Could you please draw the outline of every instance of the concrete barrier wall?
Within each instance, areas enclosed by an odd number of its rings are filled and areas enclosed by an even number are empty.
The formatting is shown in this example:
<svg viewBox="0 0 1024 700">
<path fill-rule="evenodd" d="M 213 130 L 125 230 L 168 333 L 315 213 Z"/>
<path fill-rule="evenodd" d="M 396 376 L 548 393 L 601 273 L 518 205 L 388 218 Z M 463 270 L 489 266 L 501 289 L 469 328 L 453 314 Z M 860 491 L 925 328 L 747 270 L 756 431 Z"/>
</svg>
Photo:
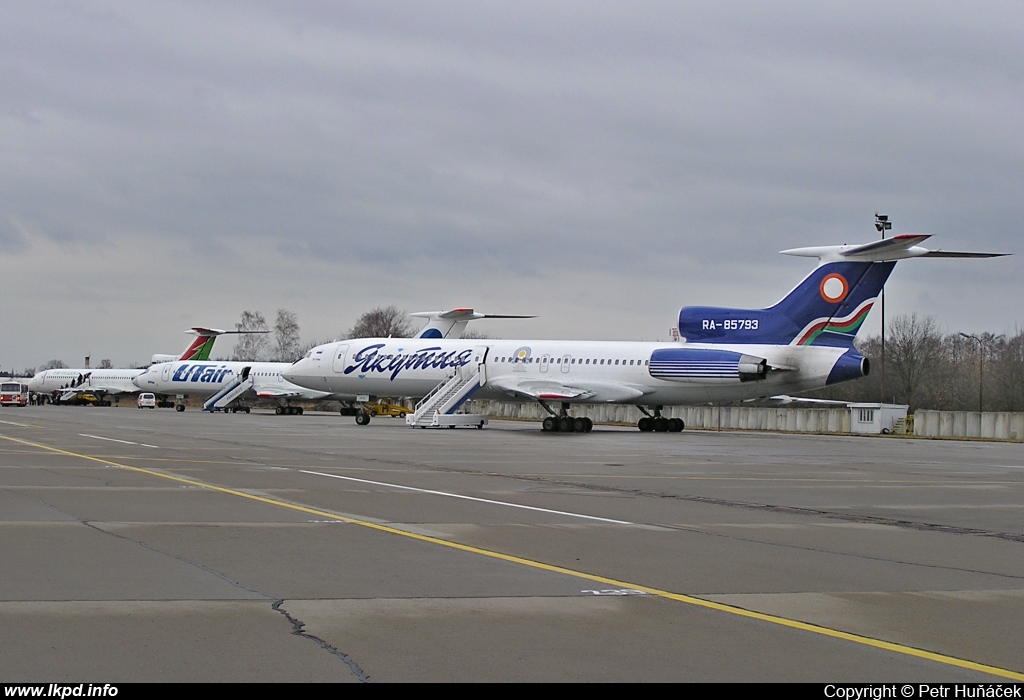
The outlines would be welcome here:
<svg viewBox="0 0 1024 700">
<path fill-rule="evenodd" d="M 914 415 L 914 435 L 933 437 L 970 437 L 1001 440 L 1024 441 L 1024 413 L 996 412 L 961 412 L 926 410 L 919 409 Z"/>
<path fill-rule="evenodd" d="M 662 413 L 665 417 L 679 417 L 689 428 L 718 429 L 773 430 L 799 432 L 819 432 L 850 433 L 850 410 L 846 408 L 833 408 L 823 409 L 750 407 L 674 406 L 665 408 Z M 491 417 L 540 421 L 549 414 L 536 402 L 468 401 L 463 407 L 466 412 L 487 414 Z M 571 415 L 590 418 L 597 423 L 617 423 L 634 425 L 643 415 L 635 406 L 608 404 L 597 405 L 573 404 Z"/>
<path fill-rule="evenodd" d="M 821 408 L 751 407 L 675 406 L 662 410 L 665 417 L 680 417 L 688 428 L 803 432 L 814 433 L 851 433 L 851 411 L 846 408 Z M 914 435 L 931 437 L 969 437 L 998 440 L 1024 441 L 1024 413 L 994 412 L 956 412 L 919 409 L 914 415 Z M 491 417 L 539 421 L 548 415 L 539 404 L 531 402 L 470 401 L 463 407 L 467 412 L 487 414 Z M 606 404 L 602 405 L 573 404 L 571 415 L 589 417 L 597 423 L 616 423 L 634 425 L 643 414 L 635 406 Z"/>
</svg>

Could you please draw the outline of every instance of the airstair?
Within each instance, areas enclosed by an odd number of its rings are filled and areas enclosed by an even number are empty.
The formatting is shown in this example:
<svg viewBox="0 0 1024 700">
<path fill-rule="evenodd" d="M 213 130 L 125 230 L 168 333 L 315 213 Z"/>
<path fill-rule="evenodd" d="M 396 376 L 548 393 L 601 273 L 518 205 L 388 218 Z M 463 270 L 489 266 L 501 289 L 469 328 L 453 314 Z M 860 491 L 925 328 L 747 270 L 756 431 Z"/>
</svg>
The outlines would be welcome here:
<svg viewBox="0 0 1024 700">
<path fill-rule="evenodd" d="M 459 367 L 454 374 L 442 382 L 416 404 L 414 412 L 406 416 L 407 425 L 418 427 L 440 427 L 473 426 L 481 428 L 488 422 L 488 416 L 481 414 L 461 414 L 456 412 L 471 395 L 483 386 L 486 380 L 484 360 L 487 348 L 478 348 L 473 362 Z"/>
<path fill-rule="evenodd" d="M 224 409 L 235 400 L 253 387 L 254 380 L 250 375 L 251 367 L 244 367 L 236 380 L 227 385 L 218 392 L 212 396 L 204 403 L 203 410 L 211 412 Z"/>
</svg>

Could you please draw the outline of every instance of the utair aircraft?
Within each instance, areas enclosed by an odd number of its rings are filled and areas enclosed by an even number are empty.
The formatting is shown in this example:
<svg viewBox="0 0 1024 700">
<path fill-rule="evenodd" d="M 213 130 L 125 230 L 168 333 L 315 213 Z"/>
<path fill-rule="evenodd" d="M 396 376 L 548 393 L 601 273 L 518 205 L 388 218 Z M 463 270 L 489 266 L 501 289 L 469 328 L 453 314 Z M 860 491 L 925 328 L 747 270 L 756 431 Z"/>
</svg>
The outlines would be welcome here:
<svg viewBox="0 0 1024 700">
<path fill-rule="evenodd" d="M 144 373 L 145 369 L 117 369 L 62 368 L 39 371 L 28 383 L 28 390 L 42 394 L 52 394 L 56 390 L 55 402 L 74 403 L 90 403 L 101 406 L 111 406 L 110 397 L 136 393 L 141 390 L 132 382 L 134 378 Z M 152 364 L 177 359 L 207 360 L 218 335 L 238 332 L 200 327 L 195 327 L 185 332 L 197 336 L 180 355 L 154 354 L 151 359 Z"/>
<path fill-rule="evenodd" d="M 159 395 L 176 397 L 175 410 L 185 411 L 184 399 L 191 395 L 206 398 L 203 411 L 249 412 L 251 408 L 244 402 L 250 398 L 270 399 L 277 403 L 276 411 L 278 415 L 302 415 L 303 407 L 290 405 L 292 400 L 312 401 L 335 400 L 345 401 L 345 397 L 328 392 L 295 385 L 284 378 L 282 373 L 292 365 L 287 362 L 210 361 L 182 358 L 178 360 L 154 364 L 133 378 L 135 389 L 153 392 Z M 502 316 L 477 313 L 472 309 L 461 308 L 447 311 L 419 312 L 411 315 L 430 319 L 418 335 L 424 338 L 459 338 L 469 321 L 481 318 L 522 318 L 517 316 Z M 342 413 L 356 415 L 357 410 L 350 405 L 342 408 Z"/>
<path fill-rule="evenodd" d="M 550 414 L 543 422 L 544 431 L 590 432 L 592 420 L 569 415 L 572 403 L 621 403 L 635 405 L 644 416 L 637 421 L 640 431 L 677 432 L 685 427 L 680 419 L 661 416 L 663 406 L 736 401 L 810 390 L 868 375 L 870 363 L 855 348 L 854 339 L 897 261 L 917 257 L 993 257 L 997 254 L 932 251 L 918 245 L 930 236 L 913 233 L 866 244 L 790 249 L 783 254 L 817 258 L 820 265 L 779 302 L 769 308 L 752 310 L 711 307 L 683 307 L 677 320 L 681 343 L 534 340 L 354 339 L 317 346 L 283 373 L 284 379 L 311 389 L 365 400 L 377 396 L 425 397 L 407 418 L 410 426 L 453 425 L 457 409 L 469 398 L 538 401 Z M 367 424 L 370 416 L 359 414 L 356 423 Z"/>
</svg>

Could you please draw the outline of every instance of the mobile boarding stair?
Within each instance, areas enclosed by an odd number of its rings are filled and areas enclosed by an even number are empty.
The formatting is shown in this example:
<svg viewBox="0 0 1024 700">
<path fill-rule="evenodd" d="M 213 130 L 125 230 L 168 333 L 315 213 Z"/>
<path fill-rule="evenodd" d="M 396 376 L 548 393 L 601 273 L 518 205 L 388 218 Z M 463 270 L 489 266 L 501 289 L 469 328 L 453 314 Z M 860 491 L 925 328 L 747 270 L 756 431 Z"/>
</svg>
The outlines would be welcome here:
<svg viewBox="0 0 1024 700">
<path fill-rule="evenodd" d="M 237 378 L 207 400 L 203 406 L 203 410 L 211 412 L 222 410 L 227 411 L 230 404 L 253 387 L 254 380 L 250 375 L 251 367 L 243 367 L 241 372 Z M 248 407 L 236 410 L 248 411 Z"/>
<path fill-rule="evenodd" d="M 474 426 L 481 429 L 488 422 L 488 417 L 484 414 L 464 414 L 456 412 L 473 393 L 483 386 L 486 381 L 484 360 L 487 348 L 477 348 L 474 354 L 474 361 L 459 367 L 453 375 L 442 382 L 416 404 L 414 412 L 406 416 L 407 424 L 414 427 L 439 427 Z"/>
</svg>

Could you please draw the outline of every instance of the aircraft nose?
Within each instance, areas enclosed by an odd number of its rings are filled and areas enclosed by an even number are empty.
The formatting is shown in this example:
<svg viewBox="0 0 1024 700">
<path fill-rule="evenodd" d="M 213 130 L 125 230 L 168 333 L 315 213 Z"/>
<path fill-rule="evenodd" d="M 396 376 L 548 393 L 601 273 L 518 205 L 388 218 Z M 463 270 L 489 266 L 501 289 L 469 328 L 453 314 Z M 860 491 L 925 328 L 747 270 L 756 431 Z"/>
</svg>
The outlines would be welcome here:
<svg viewBox="0 0 1024 700">
<path fill-rule="evenodd" d="M 282 375 L 285 380 L 297 383 L 295 380 L 300 379 L 309 375 L 310 364 L 308 359 L 304 358 L 297 361 L 283 371 Z"/>
<path fill-rule="evenodd" d="M 142 389 L 146 388 L 146 381 L 150 376 L 152 371 L 148 370 L 131 379 L 132 383 L 139 388 Z"/>
</svg>

